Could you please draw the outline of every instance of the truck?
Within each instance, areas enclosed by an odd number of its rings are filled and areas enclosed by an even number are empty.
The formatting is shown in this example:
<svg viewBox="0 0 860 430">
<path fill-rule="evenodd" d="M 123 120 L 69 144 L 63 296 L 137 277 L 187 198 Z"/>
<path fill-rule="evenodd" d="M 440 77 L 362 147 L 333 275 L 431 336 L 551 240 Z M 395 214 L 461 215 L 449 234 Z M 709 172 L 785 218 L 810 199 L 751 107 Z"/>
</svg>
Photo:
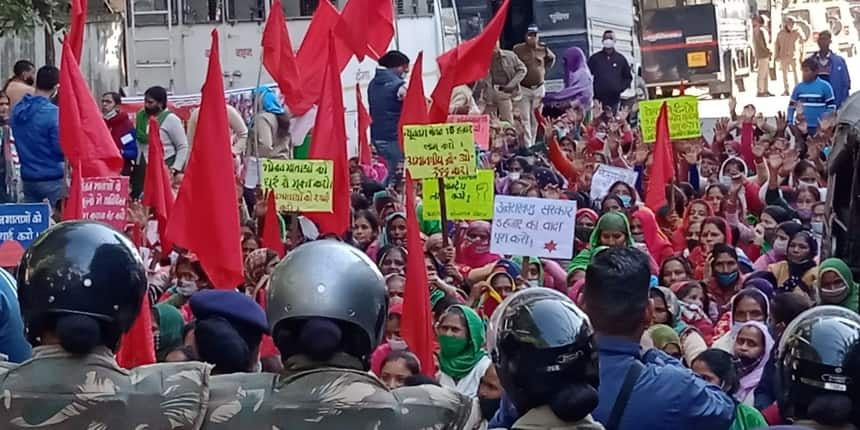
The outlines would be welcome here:
<svg viewBox="0 0 860 430">
<path fill-rule="evenodd" d="M 856 46 L 858 35 L 851 6 L 846 0 L 829 1 L 810 3 L 795 3 L 783 10 L 783 17 L 792 17 L 796 27 L 801 34 L 802 44 L 802 57 L 807 58 L 819 50 L 817 43 L 818 34 L 822 31 L 826 30 L 830 31 L 832 38 L 831 50 L 847 57 L 852 57 L 856 52 Z"/>
<path fill-rule="evenodd" d="M 753 61 L 750 23 L 753 9 L 746 0 L 645 0 L 642 8 L 640 49 L 642 53 L 642 75 L 650 96 L 654 97 L 659 89 L 663 96 L 671 96 L 673 91 L 682 85 L 687 87 L 698 86 L 707 87 L 709 94 L 715 98 L 732 96 L 735 84 L 739 91 L 744 91 L 744 78 L 750 75 Z"/>
</svg>

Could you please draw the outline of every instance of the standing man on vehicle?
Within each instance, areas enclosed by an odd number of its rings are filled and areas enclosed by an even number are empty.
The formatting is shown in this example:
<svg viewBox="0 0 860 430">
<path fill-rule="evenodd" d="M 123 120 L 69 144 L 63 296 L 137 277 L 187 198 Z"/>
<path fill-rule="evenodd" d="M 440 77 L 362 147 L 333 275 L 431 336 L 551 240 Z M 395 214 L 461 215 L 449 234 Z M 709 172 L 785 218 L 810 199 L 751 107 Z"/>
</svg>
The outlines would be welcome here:
<svg viewBox="0 0 860 430">
<path fill-rule="evenodd" d="M 851 85 L 850 77 L 845 59 L 830 50 L 830 45 L 832 40 L 832 36 L 830 32 L 825 30 L 819 33 L 817 41 L 820 50 L 810 57 L 818 63 L 818 77 L 825 81 L 829 82 L 833 90 L 837 108 L 839 108 L 844 100 L 847 99 Z"/>
<path fill-rule="evenodd" d="M 544 82 L 546 71 L 551 68 L 555 60 L 555 54 L 544 44 L 539 42 L 538 29 L 537 25 L 530 25 L 527 29 L 525 42 L 514 46 L 513 51 L 526 66 L 527 72 L 521 83 L 522 98 L 518 104 L 518 107 L 525 131 L 525 139 L 528 146 L 534 145 L 538 126 L 534 111 L 541 106 L 543 98 L 546 92 Z"/>
<path fill-rule="evenodd" d="M 752 21 L 753 27 L 753 53 L 756 59 L 757 67 L 757 97 L 771 97 L 774 95 L 769 92 L 769 78 L 771 52 L 768 46 L 767 38 L 763 25 L 765 20 L 759 15 L 754 17 Z"/>
<path fill-rule="evenodd" d="M 513 51 L 501 49 L 499 42 L 497 40 L 488 78 L 490 85 L 486 112 L 497 112 L 499 119 L 513 124 L 513 102 L 521 97 L 520 84 L 527 74 L 527 69 L 525 65 Z"/>
<path fill-rule="evenodd" d="M 792 17 L 786 15 L 782 28 L 778 34 L 775 43 L 774 50 L 775 57 L 781 69 L 784 88 L 783 96 L 790 96 L 790 88 L 788 80 L 788 72 L 791 71 L 793 75 L 793 85 L 798 85 L 797 62 L 796 52 L 798 42 L 801 36 L 799 32 L 794 27 L 794 21 Z"/>
<path fill-rule="evenodd" d="M 606 109 L 617 110 L 620 102 L 620 94 L 629 87 L 632 81 L 632 75 L 630 66 L 625 57 L 615 50 L 616 39 L 613 31 L 608 30 L 603 33 L 602 41 L 603 49 L 593 54 L 589 59 L 587 63 L 591 73 L 594 77 L 593 83 L 594 87 L 594 99 L 600 101 Z"/>
<path fill-rule="evenodd" d="M 367 89 L 371 122 L 370 131 L 374 149 L 385 159 L 389 173 L 385 181 L 386 185 L 390 183 L 393 177 L 394 167 L 403 160 L 403 154 L 398 143 L 398 127 L 402 105 L 402 101 L 406 93 L 406 83 L 405 78 L 409 69 L 410 59 L 400 51 L 393 50 L 386 53 L 378 61 L 379 66 Z"/>
</svg>

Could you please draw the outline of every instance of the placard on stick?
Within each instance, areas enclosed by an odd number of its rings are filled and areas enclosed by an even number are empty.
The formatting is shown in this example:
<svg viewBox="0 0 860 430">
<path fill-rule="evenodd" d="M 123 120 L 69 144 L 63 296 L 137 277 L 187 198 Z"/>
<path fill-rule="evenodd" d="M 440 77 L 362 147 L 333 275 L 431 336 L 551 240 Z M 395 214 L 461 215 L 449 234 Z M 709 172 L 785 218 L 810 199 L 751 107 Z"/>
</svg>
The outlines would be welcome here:
<svg viewBox="0 0 860 430">
<path fill-rule="evenodd" d="M 496 254 L 561 259 L 571 258 L 573 253 L 573 241 L 577 206 L 575 201 L 507 196 L 495 196 L 491 244 L 491 252 Z"/>
<path fill-rule="evenodd" d="M 449 115 L 447 121 L 450 123 L 471 123 L 473 126 L 473 133 L 474 141 L 482 150 L 489 150 L 490 130 L 490 119 L 489 115 Z"/>
<path fill-rule="evenodd" d="M 656 120 L 663 102 L 666 102 L 669 115 L 669 126 L 671 139 L 687 139 L 701 136 L 701 124 L 698 111 L 698 99 L 692 95 L 671 98 L 641 101 L 639 103 L 643 142 L 654 142 L 656 138 Z"/>
<path fill-rule="evenodd" d="M 474 176 L 476 172 L 476 166 L 472 124 L 468 123 L 450 124 L 408 125 L 403 127 L 406 162 L 405 166 L 409 171 L 413 179 L 443 178 L 463 176 Z"/>
<path fill-rule="evenodd" d="M 598 201 L 604 198 L 608 193 L 612 185 L 619 181 L 626 183 L 635 189 L 638 174 L 635 170 L 616 167 L 603 164 L 599 164 L 592 177 L 592 181 L 590 191 L 590 198 L 594 201 Z"/>
<path fill-rule="evenodd" d="M 495 174 L 493 170 L 482 169 L 477 171 L 477 176 L 467 177 L 446 178 L 444 182 L 446 205 L 447 220 L 471 220 L 490 219 L 493 215 L 494 182 Z M 426 220 L 441 220 L 441 213 L 439 201 L 439 189 L 438 180 L 424 180 L 423 185 L 423 215 Z"/>
<path fill-rule="evenodd" d="M 129 190 L 129 178 L 122 176 L 114 176 L 112 177 L 95 177 L 83 178 L 81 191 L 82 195 L 82 211 L 83 219 L 101 222 L 121 231 L 125 228 L 127 221 L 127 214 Z"/>
<path fill-rule="evenodd" d="M 35 240 L 37 236 L 49 227 L 51 209 L 47 203 L 33 203 L 31 204 L 0 204 L 0 242 L 12 240 L 18 241 L 22 247 L 26 248 Z"/>
<path fill-rule="evenodd" d="M 279 210 L 291 212 L 332 212 L 333 176 L 333 162 L 329 160 L 286 160 L 262 159 L 262 184 L 264 190 L 274 190 L 276 202 Z"/>
</svg>

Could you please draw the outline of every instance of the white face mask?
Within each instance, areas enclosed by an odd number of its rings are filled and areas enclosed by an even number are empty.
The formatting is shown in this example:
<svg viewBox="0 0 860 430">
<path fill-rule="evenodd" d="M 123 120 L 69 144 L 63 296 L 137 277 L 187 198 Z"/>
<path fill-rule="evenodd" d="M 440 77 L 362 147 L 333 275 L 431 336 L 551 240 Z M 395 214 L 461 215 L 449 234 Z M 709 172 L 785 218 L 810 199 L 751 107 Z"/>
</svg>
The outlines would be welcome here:
<svg viewBox="0 0 860 430">
<path fill-rule="evenodd" d="M 820 221 L 812 221 L 810 224 L 811 228 L 813 232 L 820 235 L 823 234 L 824 228 L 824 223 Z"/>
<path fill-rule="evenodd" d="M 509 175 L 512 180 L 516 181 L 520 179 L 521 173 L 519 172 L 511 172 Z"/>
<path fill-rule="evenodd" d="M 813 182 L 799 181 L 798 182 L 798 188 L 801 189 L 806 187 L 811 188 L 817 189 L 818 188 L 818 184 Z"/>
<path fill-rule="evenodd" d="M 117 116 L 118 112 L 115 110 L 111 110 L 103 115 L 105 119 L 111 119 Z"/>
<path fill-rule="evenodd" d="M 615 40 L 613 39 L 604 39 L 602 42 L 603 48 L 607 49 L 611 49 L 614 48 L 615 44 Z"/>
<path fill-rule="evenodd" d="M 787 250 L 788 244 L 788 240 L 780 240 L 778 239 L 774 241 L 773 245 L 773 249 L 778 252 L 785 253 Z"/>
<path fill-rule="evenodd" d="M 190 281 L 185 281 L 179 280 L 181 281 L 177 281 L 177 291 L 181 296 L 185 297 L 189 297 L 198 291 L 198 287 L 196 282 Z"/>
<path fill-rule="evenodd" d="M 731 177 L 727 175 L 720 175 L 719 180 L 720 183 L 724 185 L 728 186 L 732 185 L 732 181 L 733 182 Z"/>
</svg>

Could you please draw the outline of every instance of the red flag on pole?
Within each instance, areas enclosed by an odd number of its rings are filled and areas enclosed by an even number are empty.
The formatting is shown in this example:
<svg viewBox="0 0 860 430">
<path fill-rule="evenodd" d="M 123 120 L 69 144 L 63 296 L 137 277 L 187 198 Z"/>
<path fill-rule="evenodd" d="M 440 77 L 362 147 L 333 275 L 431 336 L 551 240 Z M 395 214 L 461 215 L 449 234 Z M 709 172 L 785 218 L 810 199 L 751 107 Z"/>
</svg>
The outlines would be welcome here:
<svg viewBox="0 0 860 430">
<path fill-rule="evenodd" d="M 363 102 L 360 84 L 356 83 L 356 103 L 358 114 L 358 142 L 359 164 L 367 166 L 371 166 L 372 151 L 369 142 L 368 133 L 368 129 L 372 121 L 368 111 Z"/>
<path fill-rule="evenodd" d="M 495 48 L 505 24 L 510 0 L 505 0 L 493 18 L 479 35 L 465 42 L 446 52 L 437 58 L 437 62 L 440 72 L 440 78 L 431 95 L 433 101 L 430 112 L 430 118 L 432 123 L 444 123 L 447 119 L 452 91 L 455 86 L 466 84 L 482 79 L 486 76 L 490 67 Z"/>
<path fill-rule="evenodd" d="M 123 166 L 123 160 L 115 143 L 105 123 L 100 109 L 93 98 L 72 51 L 71 38 L 64 41 L 60 72 L 60 86 L 62 90 L 59 96 L 59 139 L 64 155 L 69 161 L 80 161 L 81 177 L 118 176 Z"/>
<path fill-rule="evenodd" d="M 378 60 L 388 49 L 395 33 L 393 10 L 393 3 L 389 0 L 349 0 L 346 4 L 341 15 L 341 19 L 336 28 L 336 34 L 348 45 L 359 60 L 363 61 L 366 56 Z"/>
<path fill-rule="evenodd" d="M 216 289 L 234 289 L 244 281 L 238 201 L 235 191 L 236 187 L 233 171 L 233 159 L 231 151 L 231 135 L 225 120 L 227 116 L 217 30 L 213 30 L 206 79 L 203 87 L 198 122 L 207 126 L 198 128 L 183 182 L 168 221 L 166 236 L 169 241 L 196 254 L 202 266 Z"/>
<path fill-rule="evenodd" d="M 674 158 L 670 136 L 668 112 L 667 104 L 664 102 L 661 106 L 657 119 L 656 126 L 656 140 L 653 149 L 653 161 L 648 171 L 648 179 L 646 191 L 646 205 L 655 212 L 666 204 L 666 185 L 670 183 L 674 177 Z"/>
<path fill-rule="evenodd" d="M 81 60 L 83 45 L 83 40 L 87 14 L 87 0 L 71 0 L 71 23 L 69 32 L 66 35 L 70 40 L 72 52 L 75 56 L 75 60 L 79 65 Z"/>
<path fill-rule="evenodd" d="M 169 254 L 172 249 L 172 244 L 167 240 L 166 230 L 174 202 L 173 190 L 171 184 L 171 179 L 164 162 L 164 155 L 162 143 L 160 139 L 160 128 L 155 118 L 149 117 L 149 144 L 147 157 L 149 161 L 146 166 L 142 205 L 152 208 L 158 223 L 159 238 L 164 254 Z"/>
<path fill-rule="evenodd" d="M 339 38 L 332 35 L 332 31 L 339 22 L 340 15 L 334 5 L 329 1 L 320 1 L 296 56 L 297 65 L 302 77 L 304 98 L 307 105 L 305 111 L 320 100 L 327 64 L 328 56 L 322 54 L 328 52 L 330 43 L 334 43 L 337 54 L 339 72 L 344 70 L 352 54 L 350 50 Z"/>
<path fill-rule="evenodd" d="M 301 78 L 297 65 L 280 0 L 274 0 L 263 32 L 262 42 L 263 54 L 263 64 L 278 86 L 291 112 L 297 116 L 303 114 L 309 107 L 303 99 Z"/>
<path fill-rule="evenodd" d="M 309 159 L 333 160 L 333 201 L 331 213 L 306 213 L 307 217 L 316 223 L 321 234 L 335 234 L 339 236 L 345 233 L 350 227 L 350 191 L 347 155 L 347 147 L 342 86 L 337 60 L 336 45 L 329 44 L 328 61 L 318 110 L 313 130 L 311 145 L 309 151 Z M 331 37 L 335 38 L 332 31 Z"/>
<path fill-rule="evenodd" d="M 83 180 L 81 174 L 80 161 L 73 161 L 71 169 L 71 181 L 69 190 L 69 194 L 66 200 L 63 208 L 62 217 L 62 221 L 76 220 L 83 219 L 82 184 Z"/>
<path fill-rule="evenodd" d="M 276 252 L 280 258 L 283 258 L 285 253 L 284 244 L 281 235 L 280 225 L 276 205 L 275 192 L 270 190 L 267 194 L 267 208 L 264 220 L 264 224 L 262 230 L 262 246 Z"/>
<path fill-rule="evenodd" d="M 129 331 L 122 336 L 119 350 L 116 358 L 117 364 L 126 369 L 132 369 L 139 366 L 156 363 L 156 357 L 153 337 L 152 332 L 152 313 L 149 298 L 149 294 L 144 294 L 140 313 Z"/>
</svg>

